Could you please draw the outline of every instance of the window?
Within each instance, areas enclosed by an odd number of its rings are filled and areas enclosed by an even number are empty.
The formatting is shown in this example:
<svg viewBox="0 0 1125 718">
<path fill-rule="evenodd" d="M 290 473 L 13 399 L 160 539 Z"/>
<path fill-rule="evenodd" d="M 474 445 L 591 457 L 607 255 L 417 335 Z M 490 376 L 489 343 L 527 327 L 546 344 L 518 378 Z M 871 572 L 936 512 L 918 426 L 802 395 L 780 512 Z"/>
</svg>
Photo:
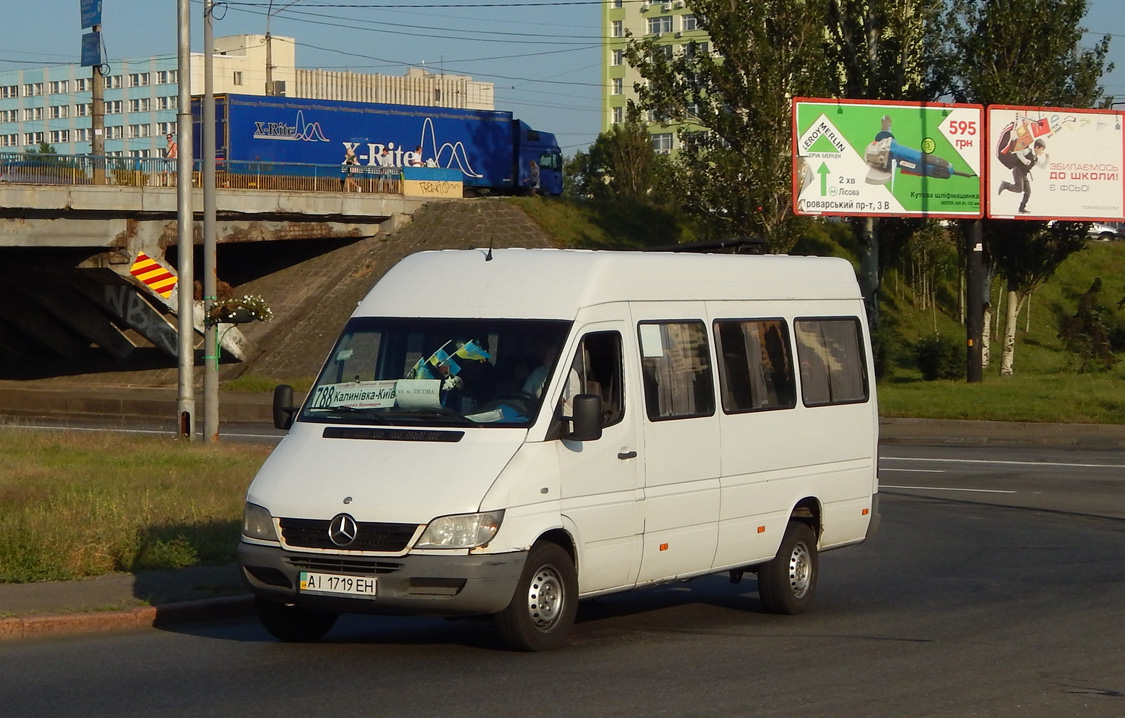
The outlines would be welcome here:
<svg viewBox="0 0 1125 718">
<path fill-rule="evenodd" d="M 598 395 L 603 401 L 603 427 L 618 423 L 624 415 L 623 395 L 622 344 L 621 336 L 617 331 L 587 333 L 582 339 L 570 365 L 572 386 L 564 390 L 562 416 L 573 415 L 567 401 L 575 394 L 581 393 Z"/>
<path fill-rule="evenodd" d="M 24 116 L 23 117 L 24 121 L 31 121 L 42 120 L 44 116 L 44 109 L 41 107 L 33 107 L 23 109 Z"/>
<path fill-rule="evenodd" d="M 642 322 L 638 327 L 641 352 L 646 411 L 650 421 L 713 415 L 715 406 L 714 391 L 705 326 L 701 321 L 684 322 Z"/>
<path fill-rule="evenodd" d="M 83 78 L 79 78 L 75 80 L 75 92 L 83 92 L 88 91 L 92 89 L 90 85 L 90 80 Z"/>
<path fill-rule="evenodd" d="M 162 136 L 170 133 L 175 134 L 177 130 L 176 122 L 161 122 L 157 123 L 158 134 Z"/>
<path fill-rule="evenodd" d="M 103 86 L 107 89 L 118 89 L 122 87 L 123 79 L 123 75 L 115 75 L 111 76 L 103 77 Z"/>
<path fill-rule="evenodd" d="M 63 119 L 69 117 L 69 105 L 57 105 L 49 107 L 49 117 L 52 119 Z"/>
<path fill-rule="evenodd" d="M 648 18 L 648 33 L 653 34 L 668 33 L 672 32 L 672 16 L 661 16 L 659 17 Z"/>
<path fill-rule="evenodd" d="M 665 44 L 667 45 L 658 46 L 655 50 L 652 57 L 653 60 L 662 59 L 666 61 L 672 61 L 675 47 L 671 44 Z"/>
<path fill-rule="evenodd" d="M 69 92 L 69 80 L 63 80 L 61 81 L 51 81 L 48 86 L 48 90 L 50 94 L 64 94 Z"/>
<path fill-rule="evenodd" d="M 150 85 L 150 73 L 131 73 L 129 76 L 129 87 L 142 87 Z"/>
<path fill-rule="evenodd" d="M 148 112 L 151 108 L 151 98 L 141 98 L 137 99 L 133 99 L 129 101 L 129 112 Z"/>
<path fill-rule="evenodd" d="M 147 158 L 151 156 L 151 151 L 146 149 L 139 150 L 130 150 L 127 156 L 134 158 Z"/>
<path fill-rule="evenodd" d="M 10 85 L 6 86 L 0 86 L 0 99 L 15 98 L 19 96 L 18 85 Z"/>
<path fill-rule="evenodd" d="M 142 138 L 151 136 L 151 125 L 147 124 L 134 124 L 129 126 L 129 138 Z"/>
<path fill-rule="evenodd" d="M 709 53 L 709 46 L 707 42 L 689 42 L 684 47 L 685 54 L 689 57 L 701 56 Z"/>
<path fill-rule="evenodd" d="M 619 95 L 623 94 L 623 78 L 614 78 L 612 81 L 612 87 L 611 94 L 615 95 Z"/>
<path fill-rule="evenodd" d="M 614 66 L 619 66 L 623 65 L 624 61 L 624 50 L 618 49 L 612 51 L 611 56 L 611 64 Z"/>
<path fill-rule="evenodd" d="M 104 101 L 104 114 L 121 114 L 122 110 L 122 100 L 116 100 L 112 101 Z"/>
<path fill-rule="evenodd" d="M 624 108 L 619 106 L 612 108 L 612 122 L 615 124 L 620 124 L 624 122 L 623 114 Z"/>
<path fill-rule="evenodd" d="M 9 110 L 0 110 L 0 123 L 5 123 L 9 121 Z"/>
<path fill-rule="evenodd" d="M 232 81 L 235 86 L 239 86 L 243 85 L 243 75 L 242 71 L 233 71 Z"/>
<path fill-rule="evenodd" d="M 51 144 L 61 143 L 69 143 L 70 130 L 54 130 L 49 133 Z"/>
<path fill-rule="evenodd" d="M 682 28 L 684 32 L 699 30 L 698 21 L 695 15 L 692 14 L 682 15 Z"/>
<path fill-rule="evenodd" d="M 658 154 L 669 154 L 672 150 L 672 133 L 651 134 L 651 138 L 654 150 Z"/>
<path fill-rule="evenodd" d="M 613 2 L 612 6 L 614 9 L 618 9 L 622 8 L 623 4 L 623 0 L 613 0 Z"/>
<path fill-rule="evenodd" d="M 619 38 L 623 37 L 623 21 L 613 21 L 611 27 L 611 36 L 615 38 Z"/>
<path fill-rule="evenodd" d="M 808 406 L 815 406 L 866 401 L 869 396 L 868 381 L 859 320 L 855 318 L 809 318 L 796 320 L 795 331 L 803 403 Z"/>
<path fill-rule="evenodd" d="M 89 116 L 92 112 L 92 103 L 81 103 L 76 105 L 75 106 L 75 117 L 85 117 Z"/>
<path fill-rule="evenodd" d="M 793 372 L 788 327 L 782 319 L 768 320 L 720 320 L 715 322 L 714 331 L 718 361 L 721 401 L 724 411 L 729 414 L 794 407 L 796 403 L 796 390 Z"/>
<path fill-rule="evenodd" d="M 104 129 L 106 139 L 119 139 L 123 137 L 123 126 L 106 126 Z"/>
<path fill-rule="evenodd" d="M 163 96 L 157 98 L 157 106 L 158 110 L 174 110 L 178 109 L 178 96 Z"/>
<path fill-rule="evenodd" d="M 28 97 L 42 95 L 44 86 L 42 82 L 30 83 L 24 84 L 23 88 L 24 96 Z"/>
<path fill-rule="evenodd" d="M 31 132 L 24 134 L 24 145 L 37 146 L 44 142 L 44 132 Z"/>
<path fill-rule="evenodd" d="M 74 134 L 76 142 L 86 142 L 90 141 L 90 128 L 77 128 Z"/>
<path fill-rule="evenodd" d="M 17 138 L 18 139 L 17 134 L 12 134 L 0 135 L 0 147 L 14 147 L 18 146 Z"/>
</svg>

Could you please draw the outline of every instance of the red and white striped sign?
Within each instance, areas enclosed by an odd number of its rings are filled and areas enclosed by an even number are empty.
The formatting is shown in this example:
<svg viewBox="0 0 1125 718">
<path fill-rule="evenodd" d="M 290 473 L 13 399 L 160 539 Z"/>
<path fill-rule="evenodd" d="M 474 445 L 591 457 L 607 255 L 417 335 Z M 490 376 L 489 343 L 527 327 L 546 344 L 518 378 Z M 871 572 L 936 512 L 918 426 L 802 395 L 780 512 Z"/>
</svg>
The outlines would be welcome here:
<svg viewBox="0 0 1125 718">
<path fill-rule="evenodd" d="M 130 271 L 132 275 L 147 286 L 153 291 L 166 299 L 169 298 L 177 282 L 177 277 L 143 252 L 140 252 Z"/>
</svg>

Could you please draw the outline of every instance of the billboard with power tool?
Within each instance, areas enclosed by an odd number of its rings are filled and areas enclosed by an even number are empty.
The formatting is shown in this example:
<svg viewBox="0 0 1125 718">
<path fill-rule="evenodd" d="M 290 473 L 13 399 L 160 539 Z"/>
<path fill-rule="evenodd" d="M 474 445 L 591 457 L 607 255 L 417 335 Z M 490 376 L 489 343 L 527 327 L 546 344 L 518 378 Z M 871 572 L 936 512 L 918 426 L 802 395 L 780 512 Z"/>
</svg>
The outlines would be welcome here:
<svg viewBox="0 0 1125 718">
<path fill-rule="evenodd" d="M 993 105 L 988 107 L 988 216 L 994 218 L 1097 220 L 1120 220 L 1125 218 L 1125 182 L 1122 177 L 1125 158 L 1121 113 L 1115 111 Z"/>
<path fill-rule="evenodd" d="M 793 107 L 793 181 L 794 213 L 801 215 L 858 216 L 922 216 L 944 218 L 980 218 L 984 212 L 982 170 L 985 143 L 983 107 L 977 105 L 796 98 Z"/>
</svg>

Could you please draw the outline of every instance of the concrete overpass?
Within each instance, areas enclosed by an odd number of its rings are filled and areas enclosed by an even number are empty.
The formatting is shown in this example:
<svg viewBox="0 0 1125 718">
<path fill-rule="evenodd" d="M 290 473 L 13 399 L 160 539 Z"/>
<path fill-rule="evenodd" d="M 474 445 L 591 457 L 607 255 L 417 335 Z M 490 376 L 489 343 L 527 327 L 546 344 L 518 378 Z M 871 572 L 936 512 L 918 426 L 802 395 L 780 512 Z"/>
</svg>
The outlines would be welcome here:
<svg viewBox="0 0 1125 718">
<path fill-rule="evenodd" d="M 174 273 L 177 253 L 177 191 L 175 187 L 58 184 L 39 181 L 32 183 L 0 182 L 0 300 L 6 308 L 0 316 L 0 361 L 27 362 L 46 354 L 67 358 L 93 346 L 121 360 L 140 347 L 152 347 L 174 358 L 177 351 L 177 295 L 161 296 L 129 272 L 141 252 Z M 389 231 L 408 219 L 424 200 L 391 193 L 337 191 L 335 182 L 327 186 L 336 191 L 217 188 L 218 244 L 222 245 L 316 239 L 333 240 L 361 239 Z M 235 327 L 223 327 L 224 349 L 233 357 L 243 359 L 244 342 Z M 195 188 L 193 202 L 196 213 L 194 243 L 202 244 L 202 189 Z M 203 315 L 200 301 L 191 323 L 202 336 Z"/>
</svg>

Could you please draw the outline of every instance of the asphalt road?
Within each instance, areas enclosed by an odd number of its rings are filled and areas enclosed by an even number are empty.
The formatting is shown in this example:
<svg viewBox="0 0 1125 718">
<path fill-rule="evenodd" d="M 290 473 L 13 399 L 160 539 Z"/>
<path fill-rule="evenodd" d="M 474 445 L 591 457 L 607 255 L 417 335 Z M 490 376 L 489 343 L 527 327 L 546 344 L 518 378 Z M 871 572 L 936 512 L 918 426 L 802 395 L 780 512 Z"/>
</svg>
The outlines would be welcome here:
<svg viewBox="0 0 1125 718">
<path fill-rule="evenodd" d="M 1125 524 L 1119 516 L 1125 463 L 1120 452 L 891 448 L 883 451 L 883 528 L 871 543 L 823 555 L 817 605 L 804 616 L 782 617 L 761 613 L 753 577 L 735 586 L 716 576 L 583 603 L 571 643 L 560 652 L 531 655 L 503 651 L 487 622 L 385 617 L 345 617 L 321 645 L 288 645 L 275 642 L 252 620 L 24 641 L 0 649 L 0 716 L 60 715 L 108 716 L 445 715 L 472 716 L 722 716 L 759 715 L 906 716 L 1120 716 L 1125 712 Z"/>
</svg>

